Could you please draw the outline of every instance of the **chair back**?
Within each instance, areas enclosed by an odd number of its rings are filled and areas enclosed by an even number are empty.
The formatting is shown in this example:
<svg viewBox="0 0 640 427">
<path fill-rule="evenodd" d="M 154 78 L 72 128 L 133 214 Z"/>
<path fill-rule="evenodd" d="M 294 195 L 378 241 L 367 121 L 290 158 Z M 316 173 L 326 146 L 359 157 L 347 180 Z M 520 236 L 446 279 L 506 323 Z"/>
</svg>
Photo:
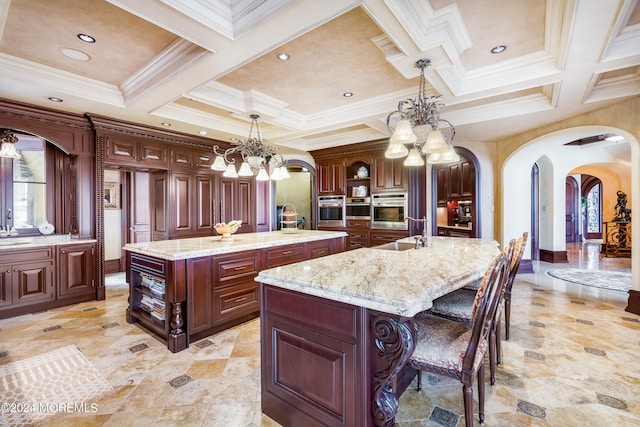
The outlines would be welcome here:
<svg viewBox="0 0 640 427">
<path fill-rule="evenodd" d="M 526 246 L 528 236 L 528 232 L 524 232 L 522 236 L 516 240 L 515 245 L 511 259 L 510 264 L 510 270 L 508 280 L 506 286 L 506 292 L 510 292 L 512 287 L 523 256 L 524 250 Z"/>
<path fill-rule="evenodd" d="M 487 282 L 486 291 L 480 294 L 480 289 L 476 296 L 478 303 L 478 307 L 474 318 L 472 318 L 472 334 L 466 351 L 463 360 L 463 375 L 467 374 L 472 375 L 483 356 L 487 340 L 497 308 L 501 300 L 508 277 L 510 260 L 508 254 L 502 253 L 495 260 L 493 264 L 486 272 L 482 282 Z"/>
</svg>

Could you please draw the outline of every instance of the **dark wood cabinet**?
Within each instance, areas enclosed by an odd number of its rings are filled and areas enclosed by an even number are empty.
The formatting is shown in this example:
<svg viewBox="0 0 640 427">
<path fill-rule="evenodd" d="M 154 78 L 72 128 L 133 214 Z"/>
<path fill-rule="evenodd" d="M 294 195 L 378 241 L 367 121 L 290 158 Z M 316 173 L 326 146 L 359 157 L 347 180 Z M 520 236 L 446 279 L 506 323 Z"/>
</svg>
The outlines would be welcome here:
<svg viewBox="0 0 640 427">
<path fill-rule="evenodd" d="M 351 250 L 369 246 L 370 232 L 370 220 L 347 220 L 346 224 L 348 236 L 348 250 Z"/>
<path fill-rule="evenodd" d="M 389 230 L 371 230 L 370 235 L 370 246 L 372 247 L 380 245 L 387 243 L 395 242 L 395 241 L 409 236 L 409 230 L 399 230 L 395 231 Z"/>
<path fill-rule="evenodd" d="M 0 265 L 0 318 L 8 317 L 29 312 L 29 306 L 47 303 L 54 300 L 54 264 L 52 247 L 45 247 L 37 249 L 13 250 L 2 253 Z"/>
<path fill-rule="evenodd" d="M 373 173 L 372 186 L 374 191 L 406 191 L 408 188 L 408 182 L 407 169 L 403 164 L 404 159 L 388 159 L 383 156 L 376 156 L 373 161 Z"/>
<path fill-rule="evenodd" d="M 95 243 L 82 243 L 80 244 L 61 245 L 57 247 L 58 285 L 58 296 L 62 297 L 76 295 L 88 295 L 95 294 L 95 282 L 94 278 L 95 262 Z"/>
<path fill-rule="evenodd" d="M 213 271 L 212 266 L 212 258 L 208 256 L 186 260 L 187 287 L 188 293 L 191 297 L 187 299 L 187 313 L 188 335 L 194 335 L 212 328 L 213 322 L 213 311 L 211 307 L 213 299 L 213 287 L 210 280 Z"/>
<path fill-rule="evenodd" d="M 446 207 L 449 191 L 449 169 L 446 167 L 440 167 L 436 169 L 437 185 L 437 189 L 436 193 L 437 201 L 437 206 L 442 207 Z"/>
<path fill-rule="evenodd" d="M 215 212 L 216 188 L 216 177 L 212 175 L 196 175 L 184 172 L 170 172 L 171 194 L 169 206 L 170 212 L 170 221 L 169 234 L 170 238 L 181 237 L 193 237 L 209 235 L 213 234 L 213 227 L 216 221 Z"/>
<path fill-rule="evenodd" d="M 154 168 L 167 168 L 166 149 L 166 145 L 159 143 L 143 142 L 110 136 L 106 138 L 105 152 L 104 154 L 105 164 L 122 165 L 133 165 Z"/>
<path fill-rule="evenodd" d="M 344 196 L 346 183 L 345 178 L 345 164 L 343 159 L 332 159 L 330 160 L 326 160 L 318 161 L 316 165 L 318 185 L 318 192 L 322 195 L 336 194 Z"/>
<path fill-rule="evenodd" d="M 186 146 L 170 146 L 169 167 L 172 170 L 183 170 L 207 172 L 211 172 L 210 166 L 211 166 L 215 158 L 213 151 L 208 151 Z"/>
<path fill-rule="evenodd" d="M 305 248 L 303 244 L 294 244 L 279 246 L 273 248 L 265 249 L 265 268 L 272 268 L 305 260 Z"/>
<path fill-rule="evenodd" d="M 227 178 L 221 177 L 219 184 L 219 214 L 215 222 L 228 222 L 234 220 L 241 220 L 242 224 L 237 233 L 254 232 L 256 227 L 255 188 L 255 179 L 251 177 L 247 179 L 237 178 Z"/>
</svg>

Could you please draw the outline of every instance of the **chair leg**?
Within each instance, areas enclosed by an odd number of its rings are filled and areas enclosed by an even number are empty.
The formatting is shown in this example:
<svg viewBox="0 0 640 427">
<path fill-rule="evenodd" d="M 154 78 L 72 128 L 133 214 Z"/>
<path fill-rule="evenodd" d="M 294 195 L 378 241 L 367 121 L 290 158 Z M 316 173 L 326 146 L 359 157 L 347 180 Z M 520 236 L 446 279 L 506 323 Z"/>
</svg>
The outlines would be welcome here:
<svg viewBox="0 0 640 427">
<path fill-rule="evenodd" d="M 490 381 L 492 387 L 495 383 L 495 367 L 497 358 L 496 351 L 496 346 L 495 321 L 491 328 L 489 336 L 489 354 L 490 376 Z"/>
<path fill-rule="evenodd" d="M 420 391 L 421 389 L 422 370 L 418 370 L 417 379 L 417 391 Z"/>
<path fill-rule="evenodd" d="M 472 383 L 469 385 L 463 384 L 463 399 L 464 403 L 465 423 L 465 427 L 473 427 L 473 388 Z"/>
<path fill-rule="evenodd" d="M 478 377 L 478 390 L 479 412 L 479 419 L 481 425 L 484 421 L 485 415 L 484 413 L 485 387 L 485 365 L 483 361 L 479 366 L 477 375 Z"/>
<path fill-rule="evenodd" d="M 506 293 L 505 294 L 505 299 L 504 297 L 505 307 L 505 339 L 509 341 L 510 321 L 510 303 L 511 295 Z"/>
<path fill-rule="evenodd" d="M 496 340 L 495 344 L 496 346 L 496 364 L 499 365 L 501 364 L 501 323 L 499 318 L 495 326 L 496 332 L 495 330 Z"/>
</svg>

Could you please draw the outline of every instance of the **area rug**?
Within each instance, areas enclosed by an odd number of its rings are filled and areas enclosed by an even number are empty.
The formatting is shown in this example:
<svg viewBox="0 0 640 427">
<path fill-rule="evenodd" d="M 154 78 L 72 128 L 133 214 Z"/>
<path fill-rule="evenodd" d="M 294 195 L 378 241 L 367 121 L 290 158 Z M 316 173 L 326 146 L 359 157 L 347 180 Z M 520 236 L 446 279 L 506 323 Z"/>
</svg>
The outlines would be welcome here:
<svg viewBox="0 0 640 427">
<path fill-rule="evenodd" d="M 95 413 L 98 408 L 96 402 L 114 391 L 113 387 L 102 377 L 76 346 L 70 345 L 53 351 L 21 360 L 14 361 L 0 366 L 0 426 L 21 426 L 28 425 L 48 417 L 58 416 L 65 413 Z"/>
<path fill-rule="evenodd" d="M 612 290 L 625 292 L 631 289 L 631 273 L 605 270 L 589 270 L 568 268 L 566 269 L 555 269 L 547 270 L 546 274 L 556 278 L 578 284 Z"/>
</svg>

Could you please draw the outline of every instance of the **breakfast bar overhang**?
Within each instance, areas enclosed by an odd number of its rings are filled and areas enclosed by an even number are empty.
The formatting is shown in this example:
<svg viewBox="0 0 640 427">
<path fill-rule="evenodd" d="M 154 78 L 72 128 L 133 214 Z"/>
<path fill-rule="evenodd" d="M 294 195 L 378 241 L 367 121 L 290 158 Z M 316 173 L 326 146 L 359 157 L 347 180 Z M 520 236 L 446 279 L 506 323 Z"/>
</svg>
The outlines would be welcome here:
<svg viewBox="0 0 640 427">
<path fill-rule="evenodd" d="M 284 426 L 311 425 L 342 426 L 393 426 L 399 397 L 416 373 L 403 368 L 415 345 L 414 315 L 431 307 L 433 300 L 480 278 L 499 252 L 497 242 L 488 240 L 433 237 L 425 248 L 403 250 L 364 248 L 262 271 L 255 280 L 261 283 L 261 350 L 262 412 Z"/>
</svg>

